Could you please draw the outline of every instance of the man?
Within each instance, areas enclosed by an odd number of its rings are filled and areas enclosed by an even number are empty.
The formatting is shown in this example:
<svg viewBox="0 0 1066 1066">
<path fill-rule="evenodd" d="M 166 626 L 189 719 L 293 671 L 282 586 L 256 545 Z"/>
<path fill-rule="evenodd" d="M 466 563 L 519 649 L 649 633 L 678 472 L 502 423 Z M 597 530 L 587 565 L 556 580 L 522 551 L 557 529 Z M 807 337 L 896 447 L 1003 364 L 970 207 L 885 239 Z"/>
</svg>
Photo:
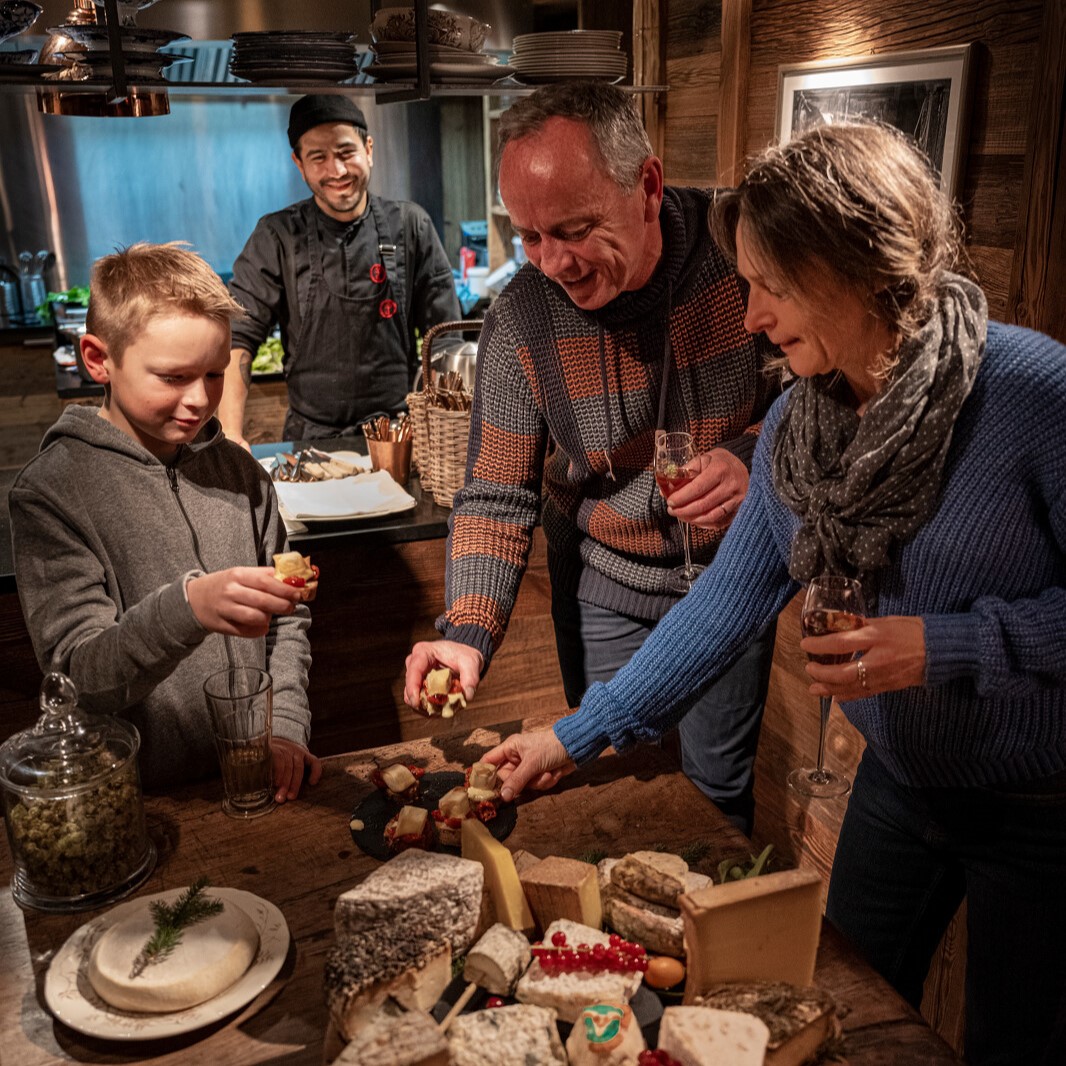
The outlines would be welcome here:
<svg viewBox="0 0 1066 1066">
<path fill-rule="evenodd" d="M 423 335 L 431 325 L 461 317 L 452 272 L 428 214 L 414 203 L 387 200 L 368 193 L 374 148 L 363 112 L 347 97 L 321 94 L 300 98 L 291 109 L 288 130 L 293 160 L 312 193 L 311 198 L 261 218 L 234 266 L 231 292 L 249 315 L 233 330 L 233 350 L 219 416 L 227 436 L 247 447 L 242 429 L 253 355 L 277 322 L 280 326 L 290 407 L 284 427 L 284 439 L 312 439 L 349 433 L 373 414 L 393 413 L 403 405 L 417 369 L 416 331 Z"/>
<path fill-rule="evenodd" d="M 710 238 L 706 221 L 710 192 L 664 188 L 663 174 L 628 94 L 607 85 L 564 84 L 546 87 L 512 107 L 500 120 L 499 190 L 529 259 L 489 312 L 481 338 L 466 483 L 456 498 L 450 531 L 445 612 L 436 625 L 446 639 L 416 644 L 407 662 L 405 701 L 415 707 L 424 673 L 438 663 L 453 668 L 469 698 L 503 637 L 540 514 L 548 545 L 557 646 L 568 703 L 576 707 L 588 683 L 613 677 L 679 596 L 669 591 L 668 576 L 683 554 L 678 518 L 691 524 L 696 559 L 709 561 L 744 496 L 757 425 L 772 398 L 768 380 L 759 373 L 767 345 L 743 329 L 744 300 L 736 275 Z M 681 724 L 683 762 L 687 774 L 747 832 L 753 815 L 752 770 L 772 651 L 772 628 L 751 646 L 719 683 L 700 694 Z M 700 451 L 698 477 L 663 501 L 652 475 L 656 431 L 688 431 Z"/>
</svg>

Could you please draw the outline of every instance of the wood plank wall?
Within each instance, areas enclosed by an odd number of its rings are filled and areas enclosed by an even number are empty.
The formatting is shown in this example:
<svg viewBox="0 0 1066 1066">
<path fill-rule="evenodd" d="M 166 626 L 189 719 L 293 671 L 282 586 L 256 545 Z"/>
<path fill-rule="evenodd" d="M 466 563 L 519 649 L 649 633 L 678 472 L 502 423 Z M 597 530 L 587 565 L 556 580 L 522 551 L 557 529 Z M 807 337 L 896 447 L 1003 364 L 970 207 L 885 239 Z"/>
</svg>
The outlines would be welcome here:
<svg viewBox="0 0 1066 1066">
<path fill-rule="evenodd" d="M 1031 103 L 1040 67 L 1045 0 L 898 0 L 889 7 L 860 0 L 670 0 L 667 21 L 667 84 L 664 164 L 668 183 L 706 185 L 733 181 L 733 174 L 718 165 L 719 156 L 728 160 L 732 144 L 753 154 L 773 139 L 778 65 L 826 58 L 876 54 L 971 42 L 976 43 L 970 125 L 960 194 L 973 266 L 987 294 L 992 316 L 1006 319 L 1016 247 L 1025 248 L 1025 216 L 1020 214 L 1026 171 Z M 757 767 L 757 845 L 771 840 L 789 858 L 829 874 L 845 800 L 800 805 L 784 786 L 786 772 L 815 753 L 818 713 L 804 681 L 804 657 L 798 648 L 798 601 L 782 614 Z M 947 1041 L 960 1050 L 963 1020 L 961 974 L 965 937 L 957 921 L 945 938 L 926 987 L 924 1013 Z M 835 707 L 831 723 L 827 757 L 831 766 L 851 773 L 862 751 L 862 739 Z M 743 70 L 744 46 L 734 27 L 746 19 L 750 24 L 747 71 Z M 1051 26 L 1061 26 L 1061 0 L 1046 0 Z M 720 113 L 736 98 L 739 113 Z M 737 91 L 736 80 L 746 76 L 746 88 Z"/>
</svg>

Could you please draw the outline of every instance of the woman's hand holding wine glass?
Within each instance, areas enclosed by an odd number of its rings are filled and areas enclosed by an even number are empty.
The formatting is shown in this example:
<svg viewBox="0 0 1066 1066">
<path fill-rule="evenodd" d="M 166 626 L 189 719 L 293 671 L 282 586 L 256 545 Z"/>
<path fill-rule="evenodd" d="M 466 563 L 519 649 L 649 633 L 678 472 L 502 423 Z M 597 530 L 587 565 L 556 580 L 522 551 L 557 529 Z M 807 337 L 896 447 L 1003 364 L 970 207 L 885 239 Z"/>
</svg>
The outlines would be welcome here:
<svg viewBox="0 0 1066 1066">
<path fill-rule="evenodd" d="M 864 625 L 865 607 L 861 585 L 857 580 L 840 576 L 824 575 L 810 581 L 802 609 L 802 628 L 805 639 L 858 630 Z M 832 700 L 829 694 L 820 697 L 820 727 L 816 767 L 793 770 L 788 777 L 789 786 L 804 795 L 820 798 L 843 796 L 850 791 L 851 783 L 845 776 L 824 768 L 824 756 L 828 722 Z M 807 651 L 811 660 L 826 665 L 837 665 L 850 662 L 853 657 L 852 651 Z M 865 664 L 859 659 L 856 663 L 856 675 L 861 685 L 865 680 Z"/>
</svg>

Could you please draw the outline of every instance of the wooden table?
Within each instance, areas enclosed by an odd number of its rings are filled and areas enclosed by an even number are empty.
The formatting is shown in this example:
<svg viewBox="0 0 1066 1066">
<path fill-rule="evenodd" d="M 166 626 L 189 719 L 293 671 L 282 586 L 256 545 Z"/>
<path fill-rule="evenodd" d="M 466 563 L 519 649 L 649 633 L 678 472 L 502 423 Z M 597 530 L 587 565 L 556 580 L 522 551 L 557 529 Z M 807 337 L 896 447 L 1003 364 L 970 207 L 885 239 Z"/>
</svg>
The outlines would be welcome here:
<svg viewBox="0 0 1066 1066">
<path fill-rule="evenodd" d="M 367 774 L 378 761 L 415 762 L 433 770 L 463 768 L 498 741 L 495 730 L 479 729 L 329 758 L 320 784 L 295 803 L 246 824 L 221 815 L 219 782 L 209 782 L 145 800 L 150 830 L 161 852 L 157 869 L 140 891 L 146 894 L 186 885 L 203 873 L 213 885 L 244 889 L 273 901 L 283 911 L 294 942 L 276 982 L 240 1014 L 180 1039 L 123 1044 L 87 1038 L 54 1021 L 42 1005 L 41 989 L 49 960 L 71 932 L 98 912 L 56 917 L 18 909 L 5 888 L 0 913 L 0 1061 L 11 1066 L 34 1066 L 58 1061 L 173 1064 L 322 1063 L 327 1020 L 322 987 L 323 958 L 333 943 L 333 908 L 336 898 L 379 864 L 353 845 L 347 823 L 356 804 L 371 791 Z M 509 848 L 580 857 L 595 849 L 616 856 L 632 850 L 705 844 L 710 848 L 697 868 L 710 873 L 722 857 L 748 851 L 748 843 L 680 772 L 665 750 L 643 748 L 627 757 L 606 754 L 595 765 L 565 779 L 554 793 L 536 795 L 521 804 L 517 827 L 507 841 Z M 847 1058 L 853 1066 L 877 1063 L 936 1064 L 957 1060 L 914 1012 L 826 925 L 818 958 L 817 983 L 835 994 L 844 1008 Z M 7 885 L 13 870 L 5 848 L 0 876 Z M 550 720 L 527 720 L 527 729 Z"/>
</svg>

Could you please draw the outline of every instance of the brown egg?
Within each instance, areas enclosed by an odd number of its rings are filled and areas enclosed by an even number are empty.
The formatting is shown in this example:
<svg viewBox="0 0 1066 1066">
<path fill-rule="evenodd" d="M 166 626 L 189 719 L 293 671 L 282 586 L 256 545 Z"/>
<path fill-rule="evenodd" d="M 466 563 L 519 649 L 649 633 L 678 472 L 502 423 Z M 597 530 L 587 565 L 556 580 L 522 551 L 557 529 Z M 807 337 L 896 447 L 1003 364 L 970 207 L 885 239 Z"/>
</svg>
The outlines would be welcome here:
<svg viewBox="0 0 1066 1066">
<path fill-rule="evenodd" d="M 666 956 L 657 956 L 649 958 L 644 980 L 650 987 L 664 989 L 669 988 L 681 982 L 685 976 L 685 966 L 677 959 Z"/>
</svg>

